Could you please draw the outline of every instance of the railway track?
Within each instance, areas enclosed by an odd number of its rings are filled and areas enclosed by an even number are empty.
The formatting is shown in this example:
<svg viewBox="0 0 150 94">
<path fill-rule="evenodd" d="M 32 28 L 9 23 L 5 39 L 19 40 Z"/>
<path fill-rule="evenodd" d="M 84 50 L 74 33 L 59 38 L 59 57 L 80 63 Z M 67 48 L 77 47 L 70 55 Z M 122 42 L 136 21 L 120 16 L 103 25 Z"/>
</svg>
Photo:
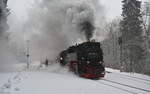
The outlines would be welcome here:
<svg viewBox="0 0 150 94">
<path fill-rule="evenodd" d="M 101 81 L 95 81 L 104 85 L 110 86 L 117 89 L 127 92 L 131 94 L 149 94 L 150 92 L 150 90 L 145 89 L 133 86 L 121 83 L 115 81 L 104 79 L 99 80 Z M 142 92 L 146 92 L 145 93 L 141 93 L 133 92 L 133 90 L 131 90 L 119 87 L 120 86 L 121 86 L 125 87 L 136 90 L 137 91 L 138 90 Z M 115 85 L 120 85 L 118 86 Z M 102 81 L 103 81 L 103 82 L 102 83 Z M 106 82 L 108 83 L 105 83 Z"/>
<path fill-rule="evenodd" d="M 131 78 L 133 78 L 145 81 L 150 82 L 150 80 L 137 77 L 127 75 L 123 74 L 120 74 Z"/>
<path fill-rule="evenodd" d="M 120 83 L 115 81 L 104 79 L 102 79 L 102 80 L 113 83 L 118 84 L 124 86 L 131 87 L 129 88 L 137 89 L 142 91 L 149 92 L 150 94 L 150 90 L 145 89 L 136 87 L 134 86 L 129 85 Z"/>
<path fill-rule="evenodd" d="M 105 86 L 109 86 L 114 88 L 129 93 L 129 94 L 149 94 L 150 93 L 150 90 L 147 90 L 142 88 L 134 87 L 134 86 L 131 86 L 126 84 L 119 83 L 114 81 L 108 80 L 107 79 L 101 79 L 100 81 L 95 81 L 96 83 L 105 85 Z M 137 92 L 137 90 L 141 91 L 141 92 Z M 124 88 L 123 87 L 120 87 L 120 86 L 124 86 Z M 117 83 L 119 86 L 116 85 Z M 108 82 L 108 83 L 105 83 L 105 82 Z M 131 90 L 131 89 L 134 89 L 134 90 Z M 102 81 L 104 81 L 103 83 Z M 127 87 L 126 89 L 125 87 Z M 130 88 L 130 89 L 129 88 Z M 135 91 L 136 90 L 136 91 Z"/>
<path fill-rule="evenodd" d="M 145 81 L 150 82 L 150 80 L 142 78 L 131 76 L 124 74 L 117 73 L 106 71 L 107 73 L 111 73 L 121 75 L 128 77 L 137 79 Z M 149 84 L 150 84 L 150 83 L 149 82 Z"/>
<path fill-rule="evenodd" d="M 119 90 L 132 94 L 139 94 L 135 92 L 133 92 L 133 91 L 122 88 L 118 87 L 114 85 L 101 82 L 97 81 L 95 82 L 101 84 L 112 87 Z"/>
<path fill-rule="evenodd" d="M 127 75 L 127 76 L 123 74 L 115 73 L 111 74 L 111 75 L 116 77 L 117 75 L 119 78 L 131 80 L 137 82 L 143 83 L 147 85 L 150 85 L 150 81 L 140 80 L 142 79 L 136 79 Z"/>
</svg>

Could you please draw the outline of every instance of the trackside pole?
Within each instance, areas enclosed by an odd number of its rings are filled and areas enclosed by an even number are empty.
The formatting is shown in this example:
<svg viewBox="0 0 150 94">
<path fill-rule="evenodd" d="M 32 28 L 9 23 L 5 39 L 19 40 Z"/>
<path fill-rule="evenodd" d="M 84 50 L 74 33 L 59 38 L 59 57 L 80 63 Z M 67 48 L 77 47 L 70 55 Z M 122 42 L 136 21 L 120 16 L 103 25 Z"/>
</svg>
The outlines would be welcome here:
<svg viewBox="0 0 150 94">
<path fill-rule="evenodd" d="M 30 61 L 29 48 L 29 40 L 27 40 L 27 50 L 26 54 L 27 60 L 27 68 L 28 70 L 30 65 Z"/>
</svg>

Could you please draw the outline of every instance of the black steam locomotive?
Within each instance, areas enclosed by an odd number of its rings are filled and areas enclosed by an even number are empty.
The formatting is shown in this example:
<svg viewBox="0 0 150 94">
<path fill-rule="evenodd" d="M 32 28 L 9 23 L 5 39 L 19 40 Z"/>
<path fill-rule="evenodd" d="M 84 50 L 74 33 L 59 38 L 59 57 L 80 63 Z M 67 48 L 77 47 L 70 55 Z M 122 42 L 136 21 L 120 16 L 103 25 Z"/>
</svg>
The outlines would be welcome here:
<svg viewBox="0 0 150 94">
<path fill-rule="evenodd" d="M 101 48 L 100 47 L 100 43 L 98 42 L 84 42 L 84 43 L 76 45 L 70 47 L 66 50 L 62 51 L 60 54 L 59 61 L 62 66 L 69 66 L 69 69 L 81 77 L 92 79 L 98 79 L 102 77 L 104 77 L 105 73 L 105 70 L 103 62 L 103 53 Z"/>
</svg>

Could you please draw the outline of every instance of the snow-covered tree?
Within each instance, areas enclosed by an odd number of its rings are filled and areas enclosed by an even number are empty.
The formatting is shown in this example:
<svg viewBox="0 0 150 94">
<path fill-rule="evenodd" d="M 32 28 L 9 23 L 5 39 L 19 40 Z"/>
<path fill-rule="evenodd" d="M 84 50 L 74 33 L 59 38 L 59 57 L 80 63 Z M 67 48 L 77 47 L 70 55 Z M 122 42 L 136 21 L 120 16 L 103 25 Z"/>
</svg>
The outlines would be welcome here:
<svg viewBox="0 0 150 94">
<path fill-rule="evenodd" d="M 7 8 L 7 0 L 0 0 L 0 34 L 3 30 L 3 32 L 7 30 L 8 28 L 7 21 L 7 17 L 9 13 L 9 10 Z"/>
<path fill-rule="evenodd" d="M 146 1 L 148 2 L 144 2 L 143 9 L 142 15 L 143 13 L 142 17 L 143 15 L 143 24 L 145 35 L 146 40 L 147 42 L 147 46 L 149 50 L 150 48 L 150 1 Z"/>
<path fill-rule="evenodd" d="M 123 0 L 122 3 L 123 3 L 122 14 L 123 19 L 122 20 L 120 23 L 120 27 L 121 37 L 120 36 L 121 45 L 120 43 L 121 49 L 121 56 L 122 58 L 121 63 L 125 71 L 136 72 L 141 72 L 142 68 L 143 68 L 144 64 L 141 62 L 144 55 L 144 49 L 146 48 L 143 48 L 145 43 L 144 41 L 143 32 L 142 22 L 141 5 L 141 1 L 135 0 Z"/>
<path fill-rule="evenodd" d="M 142 17 L 143 15 L 143 22 L 144 32 L 146 33 L 144 33 L 146 44 L 147 45 L 145 45 L 148 50 L 145 55 L 144 58 L 145 68 L 144 66 L 143 73 L 148 74 L 150 75 L 150 57 L 149 59 L 150 55 L 150 1 L 146 1 L 148 2 L 144 2 L 143 6 L 143 10 L 142 15 L 143 13 Z"/>
<path fill-rule="evenodd" d="M 107 37 L 102 43 L 103 48 L 105 65 L 108 67 L 115 68 L 119 69 L 120 65 L 119 62 L 120 64 L 120 57 L 119 53 L 120 53 L 118 40 L 119 34 L 119 25 L 120 19 L 114 19 L 114 20 L 106 24 L 105 28 L 104 26 L 104 31 L 108 32 L 108 36 Z"/>
</svg>

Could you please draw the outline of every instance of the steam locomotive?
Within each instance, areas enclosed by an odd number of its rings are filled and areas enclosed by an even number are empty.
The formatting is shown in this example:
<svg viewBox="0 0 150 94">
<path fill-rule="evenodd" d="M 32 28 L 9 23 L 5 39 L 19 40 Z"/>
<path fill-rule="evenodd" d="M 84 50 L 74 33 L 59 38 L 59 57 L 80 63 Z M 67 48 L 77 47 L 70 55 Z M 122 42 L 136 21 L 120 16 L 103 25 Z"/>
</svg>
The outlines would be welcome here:
<svg viewBox="0 0 150 94">
<path fill-rule="evenodd" d="M 98 79 L 102 77 L 104 77 L 105 73 L 105 69 L 103 61 L 103 53 L 99 42 L 86 42 L 82 43 L 77 45 L 77 44 L 68 48 L 68 49 L 61 52 L 59 56 L 59 61 L 62 66 L 69 66 L 69 70 L 73 72 L 81 77 L 87 78 L 90 79 Z"/>
</svg>

